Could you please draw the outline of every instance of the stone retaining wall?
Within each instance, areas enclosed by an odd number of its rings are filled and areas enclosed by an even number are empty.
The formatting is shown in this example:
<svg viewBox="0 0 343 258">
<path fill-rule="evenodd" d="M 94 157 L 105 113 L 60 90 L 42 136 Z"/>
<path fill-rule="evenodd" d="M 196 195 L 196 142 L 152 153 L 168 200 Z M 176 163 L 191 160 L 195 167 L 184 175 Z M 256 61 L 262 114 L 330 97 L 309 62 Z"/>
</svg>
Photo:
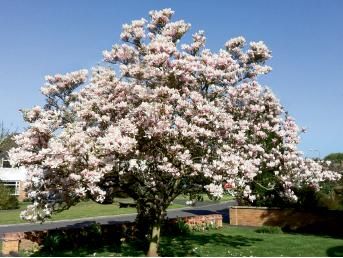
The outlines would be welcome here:
<svg viewBox="0 0 343 258">
<path fill-rule="evenodd" d="M 63 228 L 63 229 L 43 231 L 25 232 L 21 232 L 5 233 L 2 238 L 2 256 L 17 256 L 20 250 L 38 250 L 40 245 L 42 245 L 44 238 L 51 232 L 61 231 L 72 234 L 75 233 L 77 234 L 78 228 Z M 192 216 L 181 218 L 188 225 L 192 228 L 205 228 L 209 226 L 214 228 L 218 228 L 222 227 L 222 215 L 218 214 L 209 214 L 211 215 L 196 216 Z M 105 234 L 109 232 L 122 232 L 129 227 L 132 232 L 134 227 L 134 223 L 116 223 L 118 224 L 105 225 L 101 225 L 102 231 Z M 172 219 L 168 222 L 173 223 L 177 221 L 177 219 Z"/>
<path fill-rule="evenodd" d="M 20 240 L 23 238 L 24 234 L 21 232 L 15 232 L 13 233 L 5 233 L 2 239 L 2 255 L 7 256 L 14 256 L 18 254 Z"/>
<path fill-rule="evenodd" d="M 209 215 L 202 215 L 185 217 L 181 218 L 191 229 L 196 228 L 200 229 L 210 227 L 217 228 L 221 228 L 223 225 L 223 216 L 219 214 L 211 214 Z M 178 220 L 176 219 L 172 219 L 171 222 L 175 222 Z"/>
</svg>

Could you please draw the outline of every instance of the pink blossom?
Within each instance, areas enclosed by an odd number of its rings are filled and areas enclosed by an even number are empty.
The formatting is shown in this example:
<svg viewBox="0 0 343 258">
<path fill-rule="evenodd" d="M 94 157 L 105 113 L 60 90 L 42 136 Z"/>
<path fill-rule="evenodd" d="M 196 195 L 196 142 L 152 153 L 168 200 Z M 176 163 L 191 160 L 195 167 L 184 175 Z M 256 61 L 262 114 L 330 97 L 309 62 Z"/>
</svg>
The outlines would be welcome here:
<svg viewBox="0 0 343 258">
<path fill-rule="evenodd" d="M 147 205 L 163 211 L 178 194 L 205 191 L 217 198 L 225 193 L 224 188 L 229 188 L 230 193 L 243 196 L 252 203 L 257 197 L 250 186 L 257 176 L 267 169 L 273 172 L 283 189 L 282 196 L 297 201 L 293 189 L 306 185 L 319 186 L 322 181 L 340 179 L 340 174 L 325 169 L 323 165 L 303 157 L 298 148 L 300 130 L 294 120 L 287 114 L 277 98 L 270 89 L 262 86 L 256 80 L 257 76 L 272 71 L 265 63 L 271 58 L 271 52 L 263 42 L 253 42 L 246 47 L 244 37 L 228 40 L 224 48 L 216 52 L 206 49 L 206 39 L 203 30 L 193 34 L 193 42 L 181 45 L 183 37 L 190 29 L 190 24 L 183 21 L 171 21 L 174 12 L 170 9 L 149 12 L 150 21 L 142 19 L 123 25 L 121 39 L 127 43 L 114 45 L 111 50 L 103 52 L 104 61 L 109 64 L 93 67 L 89 80 L 86 70 L 46 77 L 46 83 L 41 90 L 46 99 L 46 105 L 22 112 L 29 128 L 15 137 L 18 147 L 11 150 L 10 155 L 13 163 L 26 167 L 29 172 L 28 191 L 35 202 L 21 215 L 30 220 L 42 220 L 53 212 L 52 202 L 71 205 L 89 196 L 100 203 L 110 196 L 116 187 L 121 187 L 139 202 L 151 201 Z"/>
</svg>

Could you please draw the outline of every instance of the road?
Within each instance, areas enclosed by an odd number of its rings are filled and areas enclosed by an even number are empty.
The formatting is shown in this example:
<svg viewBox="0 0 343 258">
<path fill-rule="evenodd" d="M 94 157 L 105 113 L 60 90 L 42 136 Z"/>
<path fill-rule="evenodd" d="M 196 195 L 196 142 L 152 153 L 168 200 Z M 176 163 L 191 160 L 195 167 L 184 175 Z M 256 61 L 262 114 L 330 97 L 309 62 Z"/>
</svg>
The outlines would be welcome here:
<svg viewBox="0 0 343 258">
<path fill-rule="evenodd" d="M 94 223 L 106 224 L 110 224 L 126 222 L 132 222 L 135 220 L 136 214 L 127 214 L 125 215 L 107 216 L 77 219 L 56 221 L 52 222 L 45 222 L 41 224 L 28 223 L 18 224 L 4 225 L 0 225 L 0 236 L 4 233 L 13 232 L 17 232 L 38 231 L 55 229 L 69 227 L 81 227 L 93 224 Z M 215 213 L 223 215 L 223 220 L 226 221 L 228 220 L 228 210 L 230 206 L 235 205 L 235 201 L 227 201 L 229 202 L 213 203 L 205 202 L 201 203 L 197 203 L 196 206 L 176 209 L 170 210 L 167 211 L 167 217 L 170 218 L 182 217 L 198 215 L 204 215 L 211 214 Z"/>
</svg>

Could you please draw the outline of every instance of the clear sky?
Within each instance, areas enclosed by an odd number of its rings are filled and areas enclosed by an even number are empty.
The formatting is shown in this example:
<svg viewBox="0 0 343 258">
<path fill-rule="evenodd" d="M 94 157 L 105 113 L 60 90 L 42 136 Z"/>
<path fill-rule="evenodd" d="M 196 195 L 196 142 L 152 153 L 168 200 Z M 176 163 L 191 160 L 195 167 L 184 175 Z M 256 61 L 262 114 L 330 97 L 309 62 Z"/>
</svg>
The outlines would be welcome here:
<svg viewBox="0 0 343 258">
<path fill-rule="evenodd" d="M 21 131 L 25 125 L 18 110 L 44 103 L 39 89 L 43 84 L 44 75 L 68 72 L 83 68 L 89 68 L 102 61 L 101 51 L 118 42 L 122 24 L 141 17 L 148 18 L 148 10 L 171 7 L 175 12 L 175 19 L 183 19 L 192 24 L 192 32 L 201 29 L 205 30 L 207 38 L 207 47 L 214 50 L 220 49 L 229 38 L 242 35 L 249 41 L 263 40 L 273 52 L 273 57 L 270 63 L 274 70 L 259 81 L 272 89 L 299 125 L 307 128 L 308 132 L 302 136 L 301 150 L 308 156 L 324 156 L 332 152 L 343 152 L 343 1 L 326 0 L 248 1 L 209 1 L 194 0 L 152 1 L 61 0 L 57 1 L 35 0 L 36 1 L 0 0 L 0 121 L 4 122 L 5 126 L 13 130 Z"/>
</svg>

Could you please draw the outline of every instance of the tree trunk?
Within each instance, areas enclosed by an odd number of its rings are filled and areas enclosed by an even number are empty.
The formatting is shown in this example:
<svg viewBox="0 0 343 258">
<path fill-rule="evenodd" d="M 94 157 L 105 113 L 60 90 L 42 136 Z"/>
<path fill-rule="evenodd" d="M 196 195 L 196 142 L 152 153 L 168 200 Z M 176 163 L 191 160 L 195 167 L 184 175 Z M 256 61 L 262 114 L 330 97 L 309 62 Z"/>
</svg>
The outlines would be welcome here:
<svg viewBox="0 0 343 258">
<path fill-rule="evenodd" d="M 136 216 L 137 233 L 136 237 L 139 239 L 144 241 L 150 238 L 152 230 L 152 226 L 154 223 L 154 219 L 151 215 L 150 212 L 149 203 L 146 202 L 138 199 L 137 204 L 137 218 Z M 145 243 L 148 244 L 148 242 Z"/>
<path fill-rule="evenodd" d="M 150 242 L 149 247 L 147 254 L 148 257 L 157 257 L 158 255 L 158 249 L 160 238 L 160 232 L 161 224 L 160 222 L 153 224 L 152 234 Z"/>
<path fill-rule="evenodd" d="M 137 201 L 137 212 L 138 212 L 136 220 L 137 230 L 137 237 L 145 242 L 147 248 L 148 248 L 147 252 L 147 256 L 153 257 L 158 256 L 158 249 L 160 238 L 161 225 L 166 214 L 166 205 L 161 205 L 161 203 L 154 203 L 146 200 L 142 199 Z"/>
</svg>

